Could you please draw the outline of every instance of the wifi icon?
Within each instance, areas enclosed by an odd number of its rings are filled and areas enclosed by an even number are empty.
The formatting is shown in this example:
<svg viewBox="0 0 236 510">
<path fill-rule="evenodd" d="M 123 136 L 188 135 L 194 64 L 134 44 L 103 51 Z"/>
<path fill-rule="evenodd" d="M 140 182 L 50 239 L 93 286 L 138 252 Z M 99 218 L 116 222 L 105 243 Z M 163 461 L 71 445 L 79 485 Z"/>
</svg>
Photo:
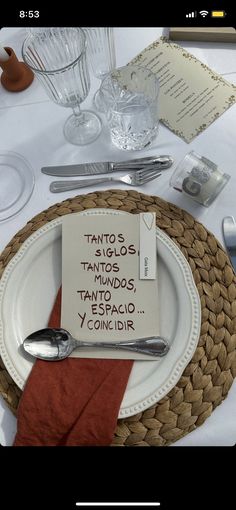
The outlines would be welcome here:
<svg viewBox="0 0 236 510">
<path fill-rule="evenodd" d="M 204 10 L 200 11 L 199 13 L 202 17 L 206 17 L 209 13 L 208 11 Z"/>
</svg>

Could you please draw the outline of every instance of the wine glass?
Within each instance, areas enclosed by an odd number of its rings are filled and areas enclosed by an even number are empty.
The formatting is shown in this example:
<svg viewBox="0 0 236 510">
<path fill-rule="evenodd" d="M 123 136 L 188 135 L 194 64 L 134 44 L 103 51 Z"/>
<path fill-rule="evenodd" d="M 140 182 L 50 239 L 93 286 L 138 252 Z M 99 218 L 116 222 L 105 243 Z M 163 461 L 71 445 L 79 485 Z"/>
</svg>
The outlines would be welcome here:
<svg viewBox="0 0 236 510">
<path fill-rule="evenodd" d="M 102 81 L 107 74 L 116 67 L 115 43 L 114 40 L 114 31 L 112 27 L 87 27 L 83 29 L 85 31 L 88 43 L 88 53 L 91 66 L 94 76 Z M 100 89 L 96 91 L 93 101 L 95 108 L 99 111 L 104 112 L 103 103 L 101 99 Z"/>
<path fill-rule="evenodd" d="M 43 28 L 28 35 L 23 44 L 22 51 L 23 60 L 34 72 L 44 87 L 49 97 L 56 103 L 65 107 L 72 107 L 73 113 L 67 120 L 64 126 L 64 136 L 70 143 L 78 145 L 85 145 L 90 143 L 97 139 L 101 131 L 101 120 L 95 113 L 88 110 L 80 110 L 80 103 L 84 101 L 88 94 L 90 87 L 90 82 L 86 54 L 86 37 L 84 32 L 81 28 L 67 27 L 54 27 L 50 28 Z"/>
</svg>

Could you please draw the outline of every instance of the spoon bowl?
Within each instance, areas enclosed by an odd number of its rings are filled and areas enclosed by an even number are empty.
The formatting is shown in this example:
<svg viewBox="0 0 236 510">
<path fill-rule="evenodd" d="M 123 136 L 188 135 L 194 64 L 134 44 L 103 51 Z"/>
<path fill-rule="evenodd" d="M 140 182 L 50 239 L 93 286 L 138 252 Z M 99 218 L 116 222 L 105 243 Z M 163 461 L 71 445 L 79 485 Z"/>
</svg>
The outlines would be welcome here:
<svg viewBox="0 0 236 510">
<path fill-rule="evenodd" d="M 84 347 L 118 349 L 133 351 L 149 355 L 153 357 L 163 357 L 169 350 L 169 346 L 167 341 L 160 337 L 151 337 L 128 341 L 110 342 L 90 342 L 75 340 L 67 330 L 60 328 L 47 328 L 31 333 L 23 342 L 23 349 L 32 356 L 43 360 L 54 361 L 62 360 L 68 357 L 74 349 Z"/>
</svg>

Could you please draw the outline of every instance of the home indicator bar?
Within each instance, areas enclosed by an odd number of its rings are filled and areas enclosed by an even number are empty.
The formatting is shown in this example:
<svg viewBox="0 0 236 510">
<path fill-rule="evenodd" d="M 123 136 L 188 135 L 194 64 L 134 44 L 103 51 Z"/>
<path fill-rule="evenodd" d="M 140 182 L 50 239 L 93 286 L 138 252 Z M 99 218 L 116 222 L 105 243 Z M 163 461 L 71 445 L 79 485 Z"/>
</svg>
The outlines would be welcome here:
<svg viewBox="0 0 236 510">
<path fill-rule="evenodd" d="M 160 506 L 160 502 L 76 502 L 76 506 L 81 507 L 110 507 L 108 506 L 115 507 L 155 507 Z"/>
</svg>

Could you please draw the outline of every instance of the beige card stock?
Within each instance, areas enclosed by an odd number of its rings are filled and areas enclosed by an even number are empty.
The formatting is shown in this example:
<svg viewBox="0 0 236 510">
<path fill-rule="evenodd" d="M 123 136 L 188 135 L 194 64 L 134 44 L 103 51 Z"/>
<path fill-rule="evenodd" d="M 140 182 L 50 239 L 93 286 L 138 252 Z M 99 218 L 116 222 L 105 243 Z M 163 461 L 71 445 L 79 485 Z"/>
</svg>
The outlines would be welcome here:
<svg viewBox="0 0 236 510">
<path fill-rule="evenodd" d="M 130 63 L 147 67 L 153 71 L 159 79 L 160 86 L 159 103 L 159 116 L 161 121 L 177 135 L 184 139 L 188 143 L 204 130 L 226 110 L 236 102 L 236 86 L 228 82 L 197 59 L 191 54 L 176 44 L 165 39 L 160 39 L 149 46 L 130 62 Z"/>
<path fill-rule="evenodd" d="M 62 233 L 62 304 L 61 326 L 66 329 L 76 338 L 81 340 L 102 341 L 119 341 L 159 335 L 158 300 L 158 285 L 153 264 L 153 258 L 150 252 L 144 250 L 144 258 L 148 258 L 150 276 L 155 279 L 140 280 L 139 254 L 140 248 L 140 221 L 141 215 L 124 215 L 114 212 L 101 213 L 97 210 L 87 215 L 75 214 L 68 215 L 63 218 Z M 73 357 L 132 359 L 150 359 L 150 356 L 126 351 L 87 349 L 73 351 Z M 153 225 L 155 226 L 155 213 L 147 213 L 147 218 L 142 229 L 146 227 L 149 232 L 145 238 L 145 245 L 148 246 L 148 236 Z M 151 253 L 155 249 L 155 263 L 157 258 L 156 249 L 152 236 L 151 247 Z"/>
</svg>

